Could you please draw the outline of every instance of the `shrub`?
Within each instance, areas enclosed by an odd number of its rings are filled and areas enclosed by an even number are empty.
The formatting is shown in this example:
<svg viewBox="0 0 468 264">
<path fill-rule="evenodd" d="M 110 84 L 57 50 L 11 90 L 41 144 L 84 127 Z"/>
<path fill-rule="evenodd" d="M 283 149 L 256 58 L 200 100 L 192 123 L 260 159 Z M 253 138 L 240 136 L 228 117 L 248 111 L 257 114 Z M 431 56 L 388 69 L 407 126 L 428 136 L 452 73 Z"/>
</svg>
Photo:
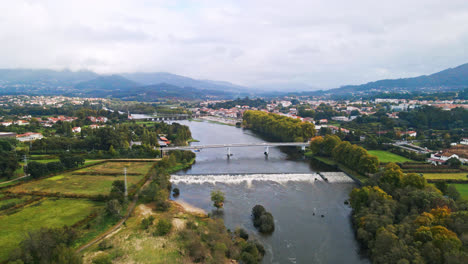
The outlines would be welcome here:
<svg viewBox="0 0 468 264">
<path fill-rule="evenodd" d="M 143 219 L 141 222 L 141 225 L 142 229 L 146 229 L 145 230 L 149 228 L 153 223 L 154 219 L 156 219 L 152 215 L 148 217 Z"/>
<path fill-rule="evenodd" d="M 242 228 L 237 228 L 239 229 L 236 229 L 235 233 L 241 238 L 245 240 L 248 240 L 249 236 L 249 235 L 246 230 Z"/>
<path fill-rule="evenodd" d="M 262 233 L 270 233 L 274 231 L 274 220 L 272 214 L 266 211 L 264 207 L 260 205 L 257 205 L 252 208 L 253 225 Z"/>
<path fill-rule="evenodd" d="M 98 249 L 102 251 L 105 250 L 112 248 L 113 246 L 109 240 L 104 240 L 98 244 Z"/>
<path fill-rule="evenodd" d="M 158 236 L 164 236 L 168 234 L 171 231 L 172 227 L 172 223 L 168 220 L 164 219 L 160 219 L 157 224 L 156 227 L 156 231 L 154 234 Z"/>
<path fill-rule="evenodd" d="M 110 255 L 106 253 L 102 253 L 93 258 L 92 263 L 95 264 L 112 264 L 112 261 Z"/>
<path fill-rule="evenodd" d="M 224 193 L 219 190 L 215 190 L 211 192 L 211 201 L 213 202 L 213 206 L 214 206 L 218 209 L 223 207 L 225 199 Z"/>
<path fill-rule="evenodd" d="M 269 233 L 273 232 L 275 228 L 274 224 L 274 220 L 272 214 L 268 212 L 265 212 L 260 218 L 260 222 L 259 231 L 262 233 Z"/>
</svg>

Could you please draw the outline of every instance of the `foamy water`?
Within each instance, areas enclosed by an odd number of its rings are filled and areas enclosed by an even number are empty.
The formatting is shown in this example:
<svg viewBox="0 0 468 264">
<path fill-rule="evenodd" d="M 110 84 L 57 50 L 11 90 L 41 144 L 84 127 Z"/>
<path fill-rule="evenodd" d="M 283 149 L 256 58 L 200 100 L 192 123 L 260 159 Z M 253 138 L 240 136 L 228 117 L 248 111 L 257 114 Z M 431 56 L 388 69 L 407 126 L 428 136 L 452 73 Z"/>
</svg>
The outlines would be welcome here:
<svg viewBox="0 0 468 264">
<path fill-rule="evenodd" d="M 321 172 L 321 175 L 327 178 L 329 183 L 353 183 L 354 181 L 354 180 L 342 172 Z"/>
<path fill-rule="evenodd" d="M 236 184 L 240 184 L 247 183 L 248 186 L 251 186 L 252 182 L 256 181 L 260 182 L 265 181 L 276 182 L 281 184 L 289 182 L 308 182 L 323 181 L 321 177 L 315 173 L 310 174 L 230 174 L 208 175 L 171 175 L 171 182 L 175 184 L 181 183 L 190 184 L 202 184 L 206 183 L 213 184 L 219 183 Z"/>
</svg>

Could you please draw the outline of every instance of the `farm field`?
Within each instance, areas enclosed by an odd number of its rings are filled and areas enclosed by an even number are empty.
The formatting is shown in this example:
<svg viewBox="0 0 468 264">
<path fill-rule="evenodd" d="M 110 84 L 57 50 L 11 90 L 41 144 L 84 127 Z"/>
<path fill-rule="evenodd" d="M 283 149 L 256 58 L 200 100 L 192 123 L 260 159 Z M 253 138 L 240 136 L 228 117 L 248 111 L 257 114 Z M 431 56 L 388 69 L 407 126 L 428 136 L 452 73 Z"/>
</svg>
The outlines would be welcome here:
<svg viewBox="0 0 468 264">
<path fill-rule="evenodd" d="M 463 199 L 468 199 L 468 184 L 453 184 L 456 188 L 460 194 Z"/>
<path fill-rule="evenodd" d="M 12 214 L 8 214 L 0 215 L 0 244 L 0 262 L 5 261 L 10 251 L 16 248 L 23 237 L 28 231 L 36 230 L 42 227 L 61 227 L 64 225 L 72 225 L 85 218 L 95 209 L 103 206 L 103 203 L 95 202 L 84 199 L 51 199 L 44 199 L 20 209 Z"/>
<path fill-rule="evenodd" d="M 379 158 L 380 162 L 386 163 L 391 162 L 401 162 L 399 163 L 406 162 L 413 162 L 413 160 L 411 160 L 405 157 L 386 151 L 382 150 L 370 150 L 367 152 L 371 155 L 377 156 Z"/>
<path fill-rule="evenodd" d="M 0 211 L 2 206 L 13 203 L 18 204 L 20 204 L 24 202 L 33 198 L 32 196 L 26 195 L 24 196 L 12 197 L 8 197 L 1 200 L 0 201 Z M 1 199 L 3 197 L 1 196 L 0 196 Z"/>
<path fill-rule="evenodd" d="M 456 180 L 468 180 L 468 176 L 467 178 L 468 173 L 424 173 L 423 175 L 426 179 L 430 180 L 435 179 Z"/>
<path fill-rule="evenodd" d="M 13 187 L 8 190 L 14 193 L 47 192 L 46 193 L 76 194 L 83 195 L 97 195 L 102 194 L 107 195 L 110 191 L 113 182 L 117 180 L 124 180 L 123 172 L 123 168 L 126 167 L 128 172 L 127 180 L 130 191 L 133 185 L 137 184 L 149 170 L 153 164 L 149 162 L 108 162 L 81 169 L 36 181 L 28 182 L 24 184 Z"/>
</svg>

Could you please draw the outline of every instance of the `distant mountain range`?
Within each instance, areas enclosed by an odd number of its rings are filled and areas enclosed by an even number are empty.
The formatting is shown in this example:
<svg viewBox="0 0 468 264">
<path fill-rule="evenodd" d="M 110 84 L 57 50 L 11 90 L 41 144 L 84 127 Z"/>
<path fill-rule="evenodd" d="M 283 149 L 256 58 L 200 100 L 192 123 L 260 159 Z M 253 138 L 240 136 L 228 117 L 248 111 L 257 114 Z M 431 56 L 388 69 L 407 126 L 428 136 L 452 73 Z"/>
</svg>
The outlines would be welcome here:
<svg viewBox="0 0 468 264">
<path fill-rule="evenodd" d="M 153 101 L 163 99 L 186 99 L 190 100 L 211 98 L 215 99 L 234 98 L 241 96 L 253 95 L 248 88 L 226 82 L 207 80 L 198 80 L 186 77 L 168 73 L 128 73 L 108 75 L 101 75 L 88 71 L 79 71 L 75 72 L 67 70 L 62 71 L 46 70 L 18 69 L 0 69 L 0 94 L 20 94 L 43 95 L 55 95 L 60 94 L 72 96 L 82 96 L 113 97 L 131 100 L 149 100 Z"/>
<path fill-rule="evenodd" d="M 454 68 L 450 68 L 430 75 L 426 75 L 410 78 L 391 79 L 381 80 L 360 85 L 349 85 L 338 88 L 327 90 L 322 90 L 314 92 L 308 92 L 307 94 L 315 95 L 326 94 L 340 95 L 351 94 L 355 95 L 388 92 L 396 93 L 417 92 L 424 92 L 428 93 L 461 90 L 468 87 L 468 63 Z"/>
<path fill-rule="evenodd" d="M 444 70 L 437 73 L 411 78 L 407 78 L 375 81 L 360 85 L 349 85 L 338 88 L 327 90 L 309 91 L 314 88 L 306 84 L 295 84 L 265 85 L 255 90 L 228 82 L 208 80 L 200 80 L 164 72 L 148 73 L 139 72 L 108 75 L 100 75 L 90 71 L 74 71 L 66 70 L 60 71 L 36 69 L 0 69 L 0 94 L 62 95 L 77 96 L 113 97 L 127 100 L 145 100 L 152 101 L 164 99 L 185 99 L 189 100 L 202 99 L 230 99 L 240 97 L 260 95 L 273 97 L 286 95 L 290 91 L 297 91 L 304 90 L 293 94 L 309 96 L 318 95 L 326 96 L 337 95 L 352 95 L 356 96 L 374 94 L 385 92 L 403 93 L 410 92 L 427 92 L 427 93 L 459 90 L 468 87 L 468 64 L 464 64 L 457 67 Z"/>
</svg>

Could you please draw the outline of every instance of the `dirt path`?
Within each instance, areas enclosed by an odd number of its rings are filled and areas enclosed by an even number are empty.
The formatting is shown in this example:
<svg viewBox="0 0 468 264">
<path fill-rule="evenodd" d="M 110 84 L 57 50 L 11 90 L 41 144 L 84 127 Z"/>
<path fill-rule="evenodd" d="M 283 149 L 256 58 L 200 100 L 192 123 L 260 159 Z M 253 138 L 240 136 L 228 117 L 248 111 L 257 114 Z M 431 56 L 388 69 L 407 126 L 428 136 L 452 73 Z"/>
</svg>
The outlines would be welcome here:
<svg viewBox="0 0 468 264">
<path fill-rule="evenodd" d="M 140 193 L 144 186 L 145 186 L 154 179 L 151 176 L 143 185 L 134 196 L 134 197 L 128 208 L 128 209 L 127 213 L 123 219 L 122 219 L 115 225 L 108 230 L 92 240 L 86 244 L 80 247 L 75 251 L 78 253 L 97 243 L 98 242 L 112 234 L 123 225 L 126 220 L 130 217 L 134 210 Z"/>
<path fill-rule="evenodd" d="M 0 181 L 0 185 L 8 183 L 19 180 L 30 176 L 28 175 L 29 176 L 24 176 L 7 181 L 1 182 Z"/>
</svg>

